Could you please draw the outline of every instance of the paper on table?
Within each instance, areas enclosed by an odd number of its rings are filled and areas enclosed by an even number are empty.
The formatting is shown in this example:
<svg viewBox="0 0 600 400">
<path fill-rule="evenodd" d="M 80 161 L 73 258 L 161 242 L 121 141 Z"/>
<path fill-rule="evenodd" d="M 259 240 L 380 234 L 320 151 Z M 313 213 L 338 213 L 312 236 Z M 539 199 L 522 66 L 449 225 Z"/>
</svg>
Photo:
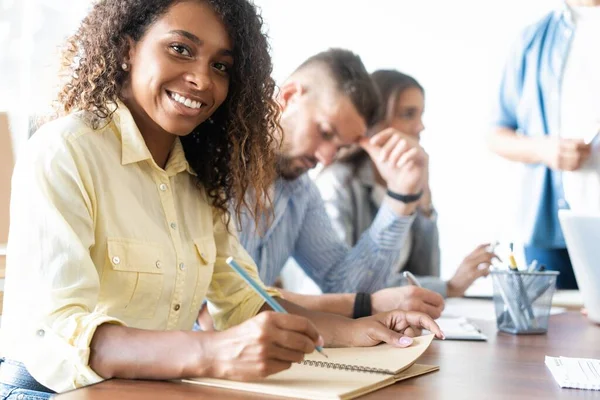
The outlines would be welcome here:
<svg viewBox="0 0 600 400">
<path fill-rule="evenodd" d="M 463 317 L 442 317 L 436 320 L 436 322 L 444 333 L 446 340 L 463 340 L 486 341 L 487 337 L 470 321 Z"/>
<path fill-rule="evenodd" d="M 579 358 L 557 357 L 546 356 L 545 361 L 546 366 L 548 367 L 557 383 L 563 388 L 571 388 L 595 390 L 600 390 L 600 360 Z"/>
</svg>

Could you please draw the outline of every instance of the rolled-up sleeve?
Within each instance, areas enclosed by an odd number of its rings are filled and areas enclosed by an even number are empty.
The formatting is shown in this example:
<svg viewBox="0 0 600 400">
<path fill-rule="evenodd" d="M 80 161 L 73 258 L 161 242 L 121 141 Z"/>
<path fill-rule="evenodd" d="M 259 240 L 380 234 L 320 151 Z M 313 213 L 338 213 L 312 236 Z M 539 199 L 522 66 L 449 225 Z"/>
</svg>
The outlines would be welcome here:
<svg viewBox="0 0 600 400">
<path fill-rule="evenodd" d="M 94 244 L 94 203 L 91 184 L 85 163 L 68 141 L 45 141 L 43 129 L 29 142 L 26 150 L 18 160 L 12 180 L 11 215 L 11 228 L 8 252 L 8 263 L 19 268 L 11 268 L 6 281 L 6 305 L 12 309 L 2 324 L 19 338 L 22 360 L 33 377 L 44 385 L 58 392 L 97 382 L 102 379 L 89 367 L 90 343 L 97 327 L 105 323 L 124 324 L 117 319 L 96 311 L 99 292 L 99 275 L 90 255 L 90 249 Z"/>
<path fill-rule="evenodd" d="M 227 230 L 226 226 L 218 212 L 214 214 L 214 230 L 216 249 L 216 257 L 213 275 L 207 294 L 209 312 L 214 320 L 216 330 L 223 330 L 239 324 L 256 315 L 264 304 L 264 300 L 226 263 L 227 258 L 232 257 L 245 269 L 247 273 L 273 297 L 280 296 L 279 292 L 273 289 L 267 289 L 260 280 L 256 265 L 240 243 L 233 228 Z"/>
<path fill-rule="evenodd" d="M 517 113 L 521 96 L 525 68 L 523 55 L 524 39 L 520 37 L 514 43 L 508 56 L 501 74 L 499 81 L 497 93 L 491 105 L 491 122 L 493 127 L 506 128 L 515 130 L 519 129 Z"/>
</svg>

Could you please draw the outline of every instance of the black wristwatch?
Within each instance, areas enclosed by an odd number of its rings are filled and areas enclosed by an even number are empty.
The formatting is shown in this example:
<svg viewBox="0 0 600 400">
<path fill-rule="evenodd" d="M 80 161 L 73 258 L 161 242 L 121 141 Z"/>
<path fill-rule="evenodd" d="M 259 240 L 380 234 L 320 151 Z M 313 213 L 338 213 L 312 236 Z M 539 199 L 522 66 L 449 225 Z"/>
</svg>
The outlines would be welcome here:
<svg viewBox="0 0 600 400">
<path fill-rule="evenodd" d="M 394 192 L 388 189 L 385 193 L 390 197 L 394 199 L 402 202 L 406 204 L 415 202 L 419 200 L 422 196 L 423 195 L 423 191 L 422 190 L 419 192 L 415 194 L 409 195 L 405 195 Z"/>
<path fill-rule="evenodd" d="M 357 293 L 355 299 L 353 311 L 353 319 L 360 318 L 372 315 L 371 295 L 368 293 Z"/>
</svg>

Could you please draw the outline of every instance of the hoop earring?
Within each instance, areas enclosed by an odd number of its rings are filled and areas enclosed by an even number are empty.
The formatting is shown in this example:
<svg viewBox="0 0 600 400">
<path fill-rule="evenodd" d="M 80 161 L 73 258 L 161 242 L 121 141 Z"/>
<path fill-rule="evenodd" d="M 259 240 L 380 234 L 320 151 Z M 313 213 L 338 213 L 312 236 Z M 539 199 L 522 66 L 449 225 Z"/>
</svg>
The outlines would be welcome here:
<svg viewBox="0 0 600 400">
<path fill-rule="evenodd" d="M 124 62 L 121 66 L 124 71 L 127 71 L 129 68 L 128 64 Z"/>
</svg>

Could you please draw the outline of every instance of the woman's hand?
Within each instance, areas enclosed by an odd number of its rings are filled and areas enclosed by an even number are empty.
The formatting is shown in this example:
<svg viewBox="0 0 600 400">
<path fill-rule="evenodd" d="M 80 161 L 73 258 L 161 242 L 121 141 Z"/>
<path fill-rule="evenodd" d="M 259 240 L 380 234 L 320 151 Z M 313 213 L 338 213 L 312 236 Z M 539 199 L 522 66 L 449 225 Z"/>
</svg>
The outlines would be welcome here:
<svg viewBox="0 0 600 400">
<path fill-rule="evenodd" d="M 499 260 L 499 257 L 493 252 L 489 251 L 490 243 L 480 245 L 465 258 L 454 275 L 447 284 L 447 297 L 462 297 L 471 284 L 480 277 L 487 276 L 493 259 L 495 258 Z"/>
<path fill-rule="evenodd" d="M 209 362 L 211 366 L 205 376 L 234 380 L 246 381 L 260 379 L 287 369 L 294 363 L 302 361 L 305 355 L 314 351 L 316 346 L 323 346 L 323 340 L 319 335 L 313 323 L 304 317 L 291 314 L 277 313 L 266 311 L 239 325 L 222 332 L 215 332 L 202 348 L 207 357 L 200 362 Z"/>
<path fill-rule="evenodd" d="M 364 347 L 374 346 L 383 342 L 390 344 L 397 347 L 408 347 L 413 343 L 412 337 L 420 335 L 422 329 L 426 329 L 435 334 L 438 339 L 444 339 L 445 337 L 442 331 L 432 318 L 425 314 L 417 312 L 409 312 L 398 310 L 377 314 L 369 317 L 361 318 L 352 321 L 347 346 Z"/>
</svg>

